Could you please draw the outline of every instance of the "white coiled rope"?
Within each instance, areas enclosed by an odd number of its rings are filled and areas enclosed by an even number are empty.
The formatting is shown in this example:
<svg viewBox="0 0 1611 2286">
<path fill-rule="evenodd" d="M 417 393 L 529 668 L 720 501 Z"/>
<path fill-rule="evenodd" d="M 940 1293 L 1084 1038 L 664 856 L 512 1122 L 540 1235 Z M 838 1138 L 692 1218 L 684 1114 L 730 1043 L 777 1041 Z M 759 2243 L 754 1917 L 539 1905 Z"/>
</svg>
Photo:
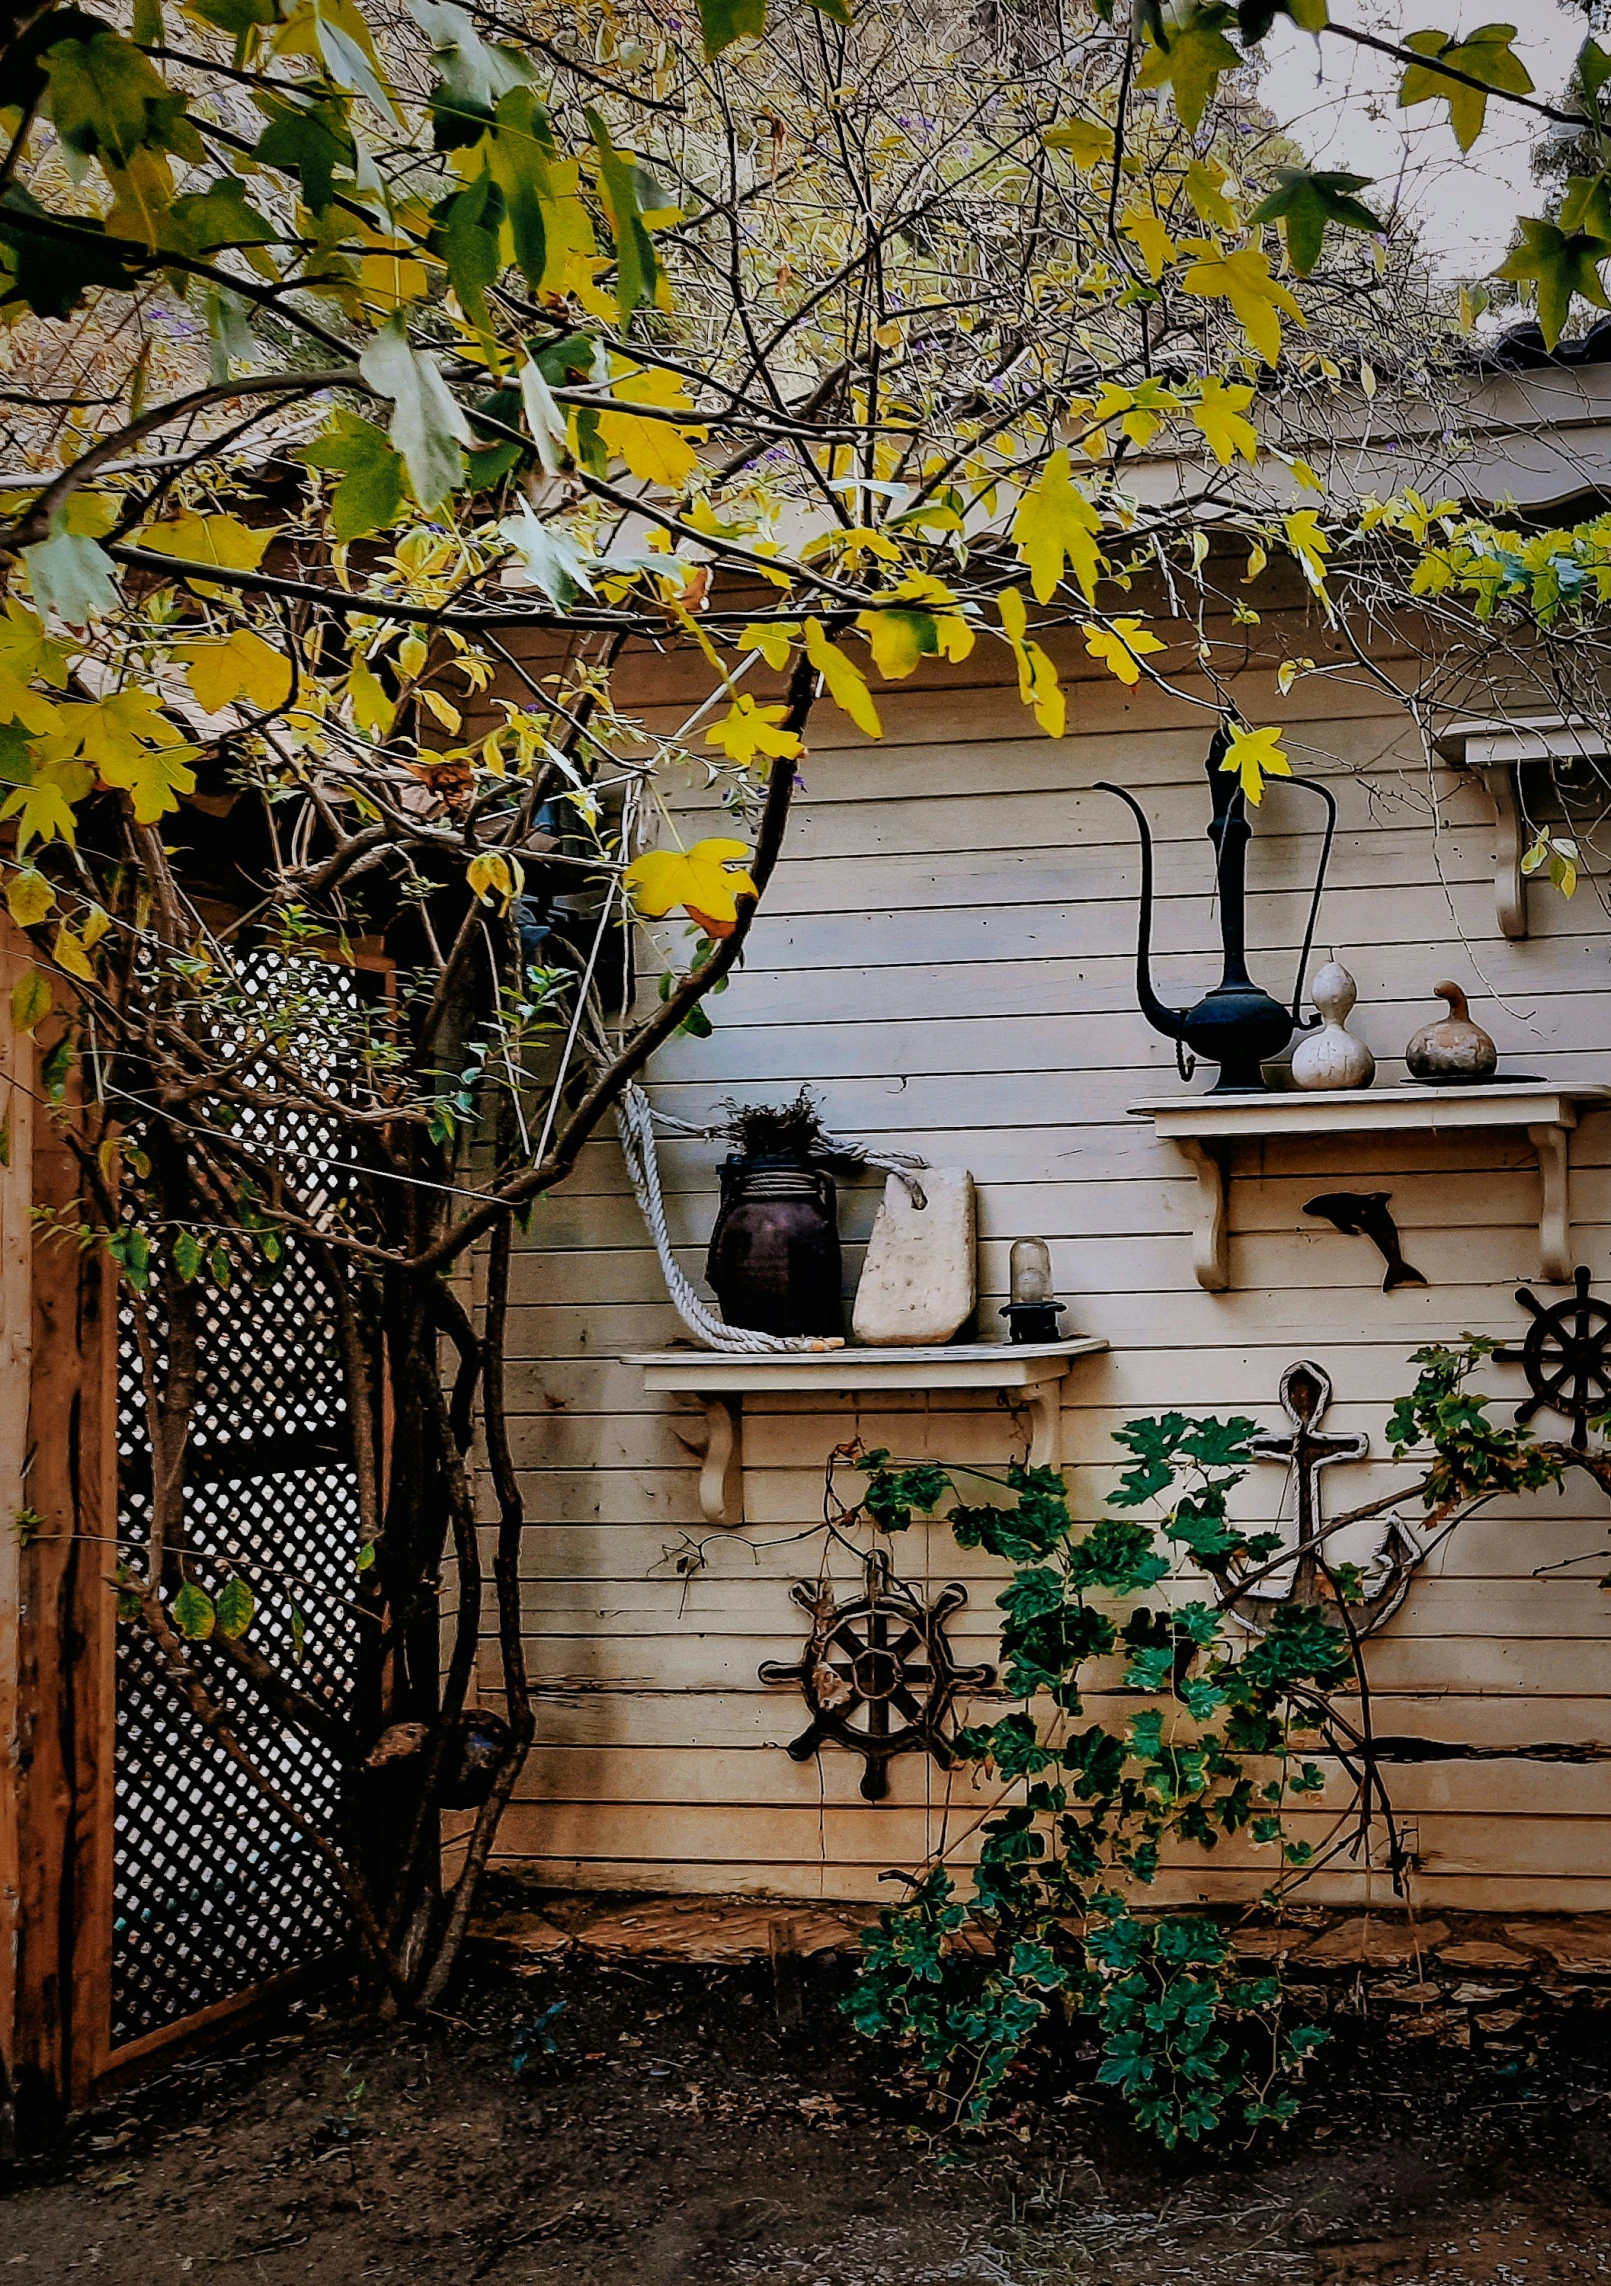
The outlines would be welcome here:
<svg viewBox="0 0 1611 2286">
<path fill-rule="evenodd" d="M 646 1092 L 635 1082 L 628 1083 L 616 1108 L 617 1125 L 632 1187 L 655 1246 L 671 1302 L 691 1336 L 705 1347 L 742 1353 L 821 1352 L 844 1345 L 822 1337 L 783 1337 L 729 1325 L 702 1301 L 677 1262 L 667 1227 L 654 1132 L 655 1117 L 684 1134 L 709 1139 L 723 1130 L 699 1127 L 653 1112 Z M 875 1153 L 860 1144 L 825 1135 L 822 1155 L 848 1159 L 892 1172 L 905 1183 L 919 1206 L 925 1202 L 911 1171 L 928 1163 L 911 1155 Z"/>
</svg>

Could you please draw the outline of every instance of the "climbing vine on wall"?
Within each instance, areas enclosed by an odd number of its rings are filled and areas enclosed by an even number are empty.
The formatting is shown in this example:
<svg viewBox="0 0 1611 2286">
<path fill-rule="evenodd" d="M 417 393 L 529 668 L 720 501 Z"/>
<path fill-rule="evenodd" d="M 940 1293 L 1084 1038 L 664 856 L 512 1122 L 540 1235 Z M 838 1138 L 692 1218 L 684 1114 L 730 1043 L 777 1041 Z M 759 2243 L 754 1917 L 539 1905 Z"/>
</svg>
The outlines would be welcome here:
<svg viewBox="0 0 1611 2286">
<path fill-rule="evenodd" d="M 965 1896 L 945 1854 L 909 1877 L 906 1897 L 880 1913 L 846 2009 L 858 2030 L 911 2044 L 958 2122 L 982 2120 L 1010 2069 L 1049 2028 L 1078 2014 L 1094 2021 L 1102 2050 L 1097 2074 L 1165 2144 L 1289 2118 L 1297 2105 L 1292 2082 L 1324 2033 L 1287 2020 L 1277 1974 L 1246 1975 L 1224 1924 L 1207 1911 L 1145 1910 L 1146 1894 L 1167 1863 L 1238 1837 L 1270 1851 L 1276 1895 L 1386 1827 L 1393 1880 L 1402 1887 L 1406 1863 L 1372 1735 L 1368 1671 L 1350 1609 L 1361 1597 L 1359 1568 L 1333 1559 L 1326 1544 L 1346 1527 L 1419 1499 L 1425 1550 L 1494 1497 L 1558 1485 L 1574 1466 L 1611 1485 L 1611 1455 L 1543 1441 L 1496 1421 L 1470 1379 L 1496 1344 L 1470 1336 L 1415 1352 L 1419 1377 L 1388 1423 L 1393 1459 L 1420 1464 L 1420 1479 L 1330 1522 L 1317 1549 L 1323 1601 L 1276 1603 L 1257 1635 L 1237 1626 L 1231 1603 L 1291 1560 L 1280 1534 L 1244 1531 L 1230 1516 L 1230 1495 L 1246 1474 L 1256 1422 L 1169 1414 L 1133 1421 L 1116 1433 L 1131 1461 L 1096 1521 L 1076 1519 L 1059 1473 L 1015 1465 L 999 1477 L 929 1464 L 902 1468 L 884 1450 L 857 1455 L 868 1481 L 860 1508 L 840 1518 L 887 1534 L 908 1530 L 916 1514 L 943 1515 L 959 1546 L 1004 1560 L 1001 1682 L 1013 1709 L 958 1734 L 955 1755 L 998 1789 Z M 1316 1804 L 1338 1768 L 1354 1785 L 1320 1843 L 1293 1836 L 1291 1810 Z M 1120 1723 L 1086 1704 L 1095 1690 L 1132 1702 Z"/>
</svg>

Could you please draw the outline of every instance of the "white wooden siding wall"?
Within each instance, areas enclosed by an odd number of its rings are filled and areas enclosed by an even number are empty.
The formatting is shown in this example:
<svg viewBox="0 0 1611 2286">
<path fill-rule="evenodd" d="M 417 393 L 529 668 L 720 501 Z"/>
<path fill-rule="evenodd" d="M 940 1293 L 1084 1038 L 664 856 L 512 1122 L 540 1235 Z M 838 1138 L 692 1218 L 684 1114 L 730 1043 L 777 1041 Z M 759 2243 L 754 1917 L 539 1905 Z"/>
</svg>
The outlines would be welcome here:
<svg viewBox="0 0 1611 2286">
<path fill-rule="evenodd" d="M 1191 1274 L 1191 1172 L 1126 1105 L 1178 1087 L 1171 1046 L 1147 1029 L 1133 1002 L 1136 852 L 1125 812 L 1092 781 L 1113 776 L 1138 793 L 1160 838 L 1155 970 L 1165 1000 L 1188 1003 L 1217 978 L 1203 766 L 1208 718 L 1145 687 L 1131 695 L 1087 661 L 1076 640 L 1059 648 L 1073 703 L 1064 741 L 1039 736 L 983 643 L 967 665 L 878 695 L 887 738 L 874 746 L 825 704 L 816 717 L 788 847 L 712 1038 L 660 1054 L 651 1078 L 660 1105 L 702 1120 L 723 1096 L 774 1099 L 810 1082 L 831 1125 L 971 1168 L 980 1187 L 982 1334 L 996 1336 L 1012 1239 L 1046 1235 L 1071 1328 L 1107 1336 L 1111 1352 L 1077 1364 L 1066 1385 L 1066 1446 L 1080 1503 L 1093 1514 L 1117 1474 L 1111 1430 L 1135 1414 L 1172 1407 L 1250 1413 L 1277 1427 L 1280 1370 L 1307 1355 L 1334 1377 L 1333 1426 L 1368 1430 L 1375 1451 L 1418 1344 L 1471 1331 L 1519 1335 L 1514 1286 L 1537 1275 L 1538 1176 L 1523 1136 L 1340 1138 L 1236 1147 L 1230 1211 L 1233 1290 L 1213 1296 Z M 988 1396 L 748 1399 L 744 1528 L 709 1528 L 697 1509 L 693 1410 L 645 1392 L 620 1353 L 665 1344 L 678 1330 L 612 1139 L 534 1216 L 510 1319 L 516 1450 L 528 1501 L 529 1641 L 540 1738 L 500 1836 L 501 1856 L 557 1884 L 887 1898 L 877 1876 L 971 1829 L 990 1797 L 915 1755 L 896 1761 L 886 1805 L 859 1801 L 860 1762 L 834 1747 L 800 1767 L 781 1750 L 803 1723 L 798 1698 L 756 1680 L 762 1659 L 796 1655 L 802 1627 L 788 1584 L 819 1567 L 824 1458 L 852 1434 L 902 1455 L 997 1463 L 1025 1446 L 1025 1426 Z M 1534 886 L 1528 942 L 1495 932 L 1492 809 L 1480 787 L 1427 766 L 1411 724 L 1351 669 L 1277 695 L 1269 673 L 1247 674 L 1235 694 L 1251 720 L 1287 723 L 1293 759 L 1334 787 L 1342 817 L 1317 943 L 1352 968 L 1385 1089 L 1440 977 L 1463 979 L 1510 1067 L 1579 1081 L 1611 1078 L 1610 928 L 1594 883 L 1569 904 Z M 1379 1730 L 1497 1746 L 1611 1740 L 1611 1603 L 1600 1590 L 1611 1511 L 1581 1482 L 1555 1497 L 1488 1510 L 1435 1554 L 1370 1652 Z M 1429 1906 L 1611 1908 L 1611 1783 L 1603 1767 L 1503 1759 L 1416 1765 L 1391 1774 Z M 1251 967 L 1276 995 L 1288 994 L 1318 847 L 1316 803 L 1274 788 L 1258 820 L 1251 869 Z M 1319 1190 L 1389 1189 L 1408 1253 L 1432 1284 L 1383 1295 L 1375 1250 L 1299 1213 Z M 894 1548 L 906 1578 L 971 1586 L 951 1636 L 964 1659 L 991 1656 L 995 1568 L 921 1526 Z M 1572 1137 L 1577 1258 L 1611 1275 L 1611 1119 L 1591 1116 Z M 697 1273 L 714 1210 L 716 1147 L 667 1143 L 663 1166 L 676 1243 Z M 1254 1895 L 1275 1871 L 1270 1853 L 1231 1841 L 1170 1877 L 1177 1893 Z M 692 662 L 651 665 L 654 719 L 672 727 L 701 695 Z M 843 1186 L 848 1292 L 881 1184 Z M 1317 1899 L 1386 1898 L 1385 1875 L 1345 1862 L 1314 1885 Z M 1370 1465 L 1330 1471 L 1329 1500 L 1354 1504 L 1393 1480 Z M 1249 1515 L 1275 1517 L 1284 1472 L 1263 1465 L 1245 1494 Z M 1294 615 L 1289 649 L 1326 661 L 1325 629 Z M 1325 1807 L 1293 1822 L 1318 1841 L 1336 1814 Z M 1484 1382 L 1519 1396 L 1519 1369 L 1499 1367 Z"/>
</svg>

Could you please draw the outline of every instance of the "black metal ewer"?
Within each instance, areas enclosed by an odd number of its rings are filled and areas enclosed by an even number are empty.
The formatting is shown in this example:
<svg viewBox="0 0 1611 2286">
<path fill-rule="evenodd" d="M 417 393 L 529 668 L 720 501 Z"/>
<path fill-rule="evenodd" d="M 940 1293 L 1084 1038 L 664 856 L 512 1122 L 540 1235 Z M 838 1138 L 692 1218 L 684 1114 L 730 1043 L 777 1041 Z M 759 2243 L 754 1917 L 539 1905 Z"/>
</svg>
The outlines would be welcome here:
<svg viewBox="0 0 1611 2286">
<path fill-rule="evenodd" d="M 1247 975 L 1245 943 L 1246 853 L 1251 831 L 1239 776 L 1220 767 L 1230 743 L 1231 725 L 1222 721 L 1205 759 L 1213 812 L 1206 832 L 1214 847 L 1224 969 L 1219 983 L 1191 1009 L 1172 1009 L 1161 1002 L 1153 989 L 1149 967 L 1153 900 L 1153 849 L 1149 825 L 1141 806 L 1125 788 L 1099 781 L 1096 789 L 1116 794 L 1134 814 L 1140 834 L 1141 876 L 1137 950 L 1137 993 L 1142 1012 L 1153 1029 L 1221 1068 L 1214 1092 L 1263 1091 L 1262 1062 L 1279 1054 L 1302 1024 L 1298 1013 L 1336 821 L 1336 804 L 1328 788 L 1309 780 L 1288 781 L 1319 797 L 1327 807 L 1328 818 L 1290 1010 L 1276 1001 Z"/>
</svg>

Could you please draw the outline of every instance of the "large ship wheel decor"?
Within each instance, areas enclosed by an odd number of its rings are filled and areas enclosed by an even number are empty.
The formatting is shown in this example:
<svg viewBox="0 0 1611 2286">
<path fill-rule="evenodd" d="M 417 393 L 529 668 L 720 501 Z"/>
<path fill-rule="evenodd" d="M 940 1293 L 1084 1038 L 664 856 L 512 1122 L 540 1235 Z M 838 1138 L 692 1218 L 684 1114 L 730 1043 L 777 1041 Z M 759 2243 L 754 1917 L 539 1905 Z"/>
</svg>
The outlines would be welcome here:
<svg viewBox="0 0 1611 2286">
<path fill-rule="evenodd" d="M 840 1605 L 829 1582 L 797 1581 L 790 1594 L 812 1617 L 813 1629 L 798 1662 L 765 1661 L 758 1671 L 764 1683 L 798 1685 L 810 1712 L 809 1726 L 786 1747 L 792 1759 L 807 1760 L 829 1739 L 862 1757 L 866 1765 L 859 1790 L 868 1801 L 882 1800 L 889 1791 L 888 1763 L 896 1754 L 924 1750 L 944 1769 L 953 1761 L 946 1720 L 958 1691 L 990 1687 L 996 1677 L 993 1665 L 956 1666 L 944 1633 L 945 1620 L 968 1601 L 965 1587 L 951 1582 L 929 1605 L 910 1587 L 892 1578 L 889 1556 L 879 1549 L 866 1558 L 864 1594 Z"/>
<path fill-rule="evenodd" d="M 1572 1445 L 1579 1451 L 1586 1449 L 1588 1422 L 1611 1410 L 1611 1307 L 1590 1295 L 1591 1274 L 1587 1266 L 1576 1267 L 1574 1296 L 1547 1307 L 1527 1288 L 1517 1290 L 1516 1300 L 1533 1318 L 1520 1348 L 1504 1347 L 1493 1352 L 1496 1361 L 1521 1363 L 1533 1394 L 1515 1409 L 1516 1422 L 1526 1425 L 1540 1409 L 1553 1412 L 1572 1422 Z"/>
</svg>

